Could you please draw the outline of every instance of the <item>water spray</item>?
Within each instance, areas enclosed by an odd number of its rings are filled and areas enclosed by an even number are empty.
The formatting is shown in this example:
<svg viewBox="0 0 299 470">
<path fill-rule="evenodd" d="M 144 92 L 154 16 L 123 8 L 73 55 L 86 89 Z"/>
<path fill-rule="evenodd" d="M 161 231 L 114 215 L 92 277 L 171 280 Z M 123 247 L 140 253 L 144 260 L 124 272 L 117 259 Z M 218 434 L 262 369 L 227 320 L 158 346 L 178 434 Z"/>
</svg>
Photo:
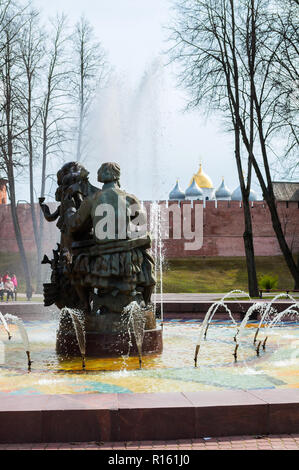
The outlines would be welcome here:
<svg viewBox="0 0 299 470">
<path fill-rule="evenodd" d="M 2 323 L 6 332 L 7 332 L 9 341 L 10 341 L 12 337 L 7 323 L 5 318 L 1 312 L 0 313 L 0 320 Z"/>
<path fill-rule="evenodd" d="M 29 370 L 30 372 L 32 363 L 30 355 L 30 345 L 28 335 L 26 330 L 22 321 L 19 317 L 9 314 L 5 314 L 5 319 L 9 320 L 16 324 L 19 330 L 23 343 L 26 352 L 28 363 L 28 372 Z"/>
</svg>

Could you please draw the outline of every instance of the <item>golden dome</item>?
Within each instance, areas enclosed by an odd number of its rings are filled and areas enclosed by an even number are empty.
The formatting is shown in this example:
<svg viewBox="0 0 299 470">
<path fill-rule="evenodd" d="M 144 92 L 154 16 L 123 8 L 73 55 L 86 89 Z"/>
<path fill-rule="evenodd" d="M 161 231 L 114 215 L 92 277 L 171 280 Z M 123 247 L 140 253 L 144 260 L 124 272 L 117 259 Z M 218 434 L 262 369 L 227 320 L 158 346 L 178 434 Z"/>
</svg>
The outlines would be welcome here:
<svg viewBox="0 0 299 470">
<path fill-rule="evenodd" d="M 194 179 L 199 187 L 202 188 L 209 188 L 209 189 L 213 188 L 213 184 L 210 178 L 203 172 L 202 165 L 200 165 L 200 168 L 198 172 L 193 177 L 190 184 L 191 185 Z"/>
</svg>

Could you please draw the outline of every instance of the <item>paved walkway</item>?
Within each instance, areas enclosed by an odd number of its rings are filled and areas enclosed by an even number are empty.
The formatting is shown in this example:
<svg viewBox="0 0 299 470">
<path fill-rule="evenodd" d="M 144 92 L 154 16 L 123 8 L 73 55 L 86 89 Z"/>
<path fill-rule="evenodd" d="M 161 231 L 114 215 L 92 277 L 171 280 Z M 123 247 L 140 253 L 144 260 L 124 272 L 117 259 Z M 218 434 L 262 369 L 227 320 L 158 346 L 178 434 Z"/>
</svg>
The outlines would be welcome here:
<svg viewBox="0 0 299 470">
<path fill-rule="evenodd" d="M 96 443 L 71 443 L 49 444 L 0 444 L 0 451 L 3 450 L 122 450 L 126 451 L 143 450 L 157 451 L 162 450 L 176 451 L 205 450 L 299 450 L 299 434 L 293 434 L 291 435 L 251 436 L 242 436 L 215 438 L 185 440 L 169 441 L 154 441 L 132 442 Z"/>
</svg>

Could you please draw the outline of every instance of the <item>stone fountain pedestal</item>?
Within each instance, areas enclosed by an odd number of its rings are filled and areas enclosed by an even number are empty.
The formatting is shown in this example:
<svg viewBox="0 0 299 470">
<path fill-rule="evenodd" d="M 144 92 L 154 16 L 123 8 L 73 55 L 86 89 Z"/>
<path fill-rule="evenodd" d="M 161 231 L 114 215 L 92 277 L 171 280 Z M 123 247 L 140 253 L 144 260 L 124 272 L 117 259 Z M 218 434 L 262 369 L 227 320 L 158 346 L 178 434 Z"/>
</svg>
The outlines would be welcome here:
<svg viewBox="0 0 299 470">
<path fill-rule="evenodd" d="M 87 316 L 84 321 L 86 346 L 86 357 L 108 358 L 119 357 L 125 355 L 134 356 L 138 356 L 138 349 L 133 331 L 128 326 L 128 318 L 124 315 L 117 313 L 108 313 L 106 314 L 92 314 Z M 68 357 L 81 356 L 77 338 L 71 318 L 68 315 L 61 318 L 57 335 L 56 350 L 59 355 Z M 163 349 L 162 328 L 157 328 L 155 314 L 151 311 L 147 311 L 143 313 L 144 317 L 144 334 L 142 346 L 142 355 L 153 355 L 162 353 Z"/>
</svg>

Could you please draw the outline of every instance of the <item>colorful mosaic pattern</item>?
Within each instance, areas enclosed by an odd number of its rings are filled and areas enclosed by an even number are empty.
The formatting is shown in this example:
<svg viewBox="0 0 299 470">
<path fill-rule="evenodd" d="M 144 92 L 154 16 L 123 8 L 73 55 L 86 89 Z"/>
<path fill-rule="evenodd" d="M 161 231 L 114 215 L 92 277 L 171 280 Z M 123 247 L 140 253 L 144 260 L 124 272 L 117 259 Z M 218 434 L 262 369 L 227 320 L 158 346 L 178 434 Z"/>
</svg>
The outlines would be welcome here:
<svg viewBox="0 0 299 470">
<path fill-rule="evenodd" d="M 57 357 L 55 351 L 57 320 L 47 322 L 37 321 L 24 323 L 31 343 L 33 365 L 31 372 L 27 371 L 26 355 L 17 328 L 11 325 L 12 340 L 8 341 L 5 331 L 0 327 L 1 362 L 0 367 L 0 396 L 8 393 L 14 395 L 93 393 L 138 393 L 200 391 L 206 390 L 246 389 L 299 388 L 299 323 L 293 322 L 281 324 L 271 331 L 265 351 L 261 350 L 260 357 L 257 357 L 253 340 L 257 324 L 252 322 L 241 336 L 237 363 L 233 357 L 235 344 L 233 339 L 237 329 L 229 322 L 213 322 L 206 339 L 201 346 L 198 361 L 198 368 L 194 368 L 194 352 L 200 329 L 200 322 L 196 320 L 179 320 L 164 322 L 164 353 L 159 356 L 143 357 L 143 369 L 139 370 L 138 358 L 102 359 L 87 359 L 86 371 L 82 371 L 81 358 L 68 360 Z M 261 341 L 266 336 L 263 329 L 259 332 Z"/>
</svg>

